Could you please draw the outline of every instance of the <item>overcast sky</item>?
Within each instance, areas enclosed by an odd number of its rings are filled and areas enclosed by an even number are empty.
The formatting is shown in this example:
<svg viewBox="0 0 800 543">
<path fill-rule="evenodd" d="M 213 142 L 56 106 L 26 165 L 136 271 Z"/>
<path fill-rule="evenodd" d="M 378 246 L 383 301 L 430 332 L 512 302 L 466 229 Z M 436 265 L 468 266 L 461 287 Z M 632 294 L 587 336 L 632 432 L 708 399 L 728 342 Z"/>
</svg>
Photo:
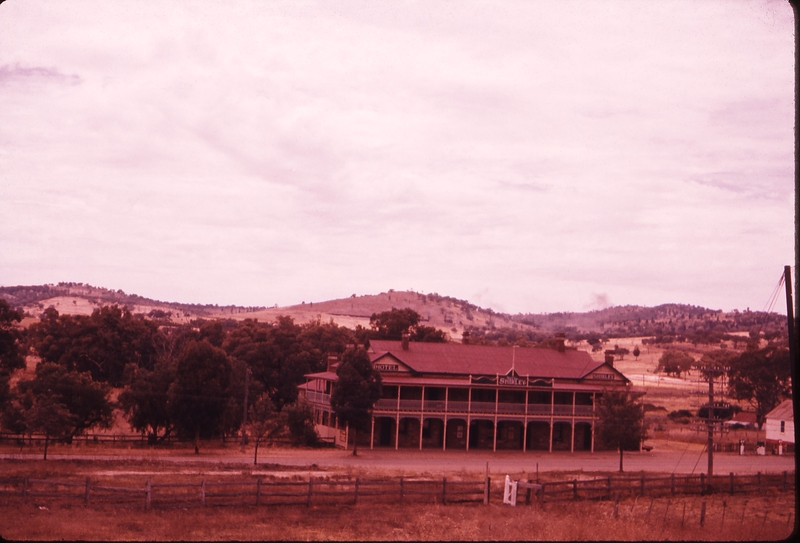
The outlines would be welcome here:
<svg viewBox="0 0 800 543">
<path fill-rule="evenodd" d="M 794 262 L 793 102 L 794 64 L 793 14 L 787 1 L 495 1 L 346 2 L 56 1 L 8 0 L 0 6 L 0 286 L 78 281 L 166 301 L 247 305 L 284 305 L 405 289 L 453 296 L 504 312 L 586 311 L 612 305 L 686 303 L 718 309 L 764 309 L 785 266 Z M 782 295 L 774 310 L 786 312 Z"/>
</svg>

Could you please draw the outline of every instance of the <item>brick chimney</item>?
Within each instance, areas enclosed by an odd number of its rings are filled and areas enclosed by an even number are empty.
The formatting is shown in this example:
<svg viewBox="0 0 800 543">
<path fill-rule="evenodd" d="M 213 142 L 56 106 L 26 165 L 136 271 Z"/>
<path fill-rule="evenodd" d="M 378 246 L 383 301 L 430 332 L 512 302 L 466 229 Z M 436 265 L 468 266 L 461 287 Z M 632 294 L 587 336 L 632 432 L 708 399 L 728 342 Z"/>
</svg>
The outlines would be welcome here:
<svg viewBox="0 0 800 543">
<path fill-rule="evenodd" d="M 565 334 L 563 333 L 557 333 L 556 332 L 555 337 L 558 343 L 557 342 L 558 347 L 557 348 L 558 352 L 565 352 Z"/>
<path fill-rule="evenodd" d="M 605 356 L 605 362 L 611 366 L 612 368 L 614 365 L 614 355 L 606 351 Z"/>
<path fill-rule="evenodd" d="M 327 357 L 327 371 L 331 371 L 331 369 L 332 365 L 338 362 L 339 358 L 337 354 L 335 353 L 329 353 Z"/>
<path fill-rule="evenodd" d="M 410 334 L 406 333 L 405 332 L 402 336 L 402 350 L 406 351 L 410 348 L 409 347 Z"/>
</svg>

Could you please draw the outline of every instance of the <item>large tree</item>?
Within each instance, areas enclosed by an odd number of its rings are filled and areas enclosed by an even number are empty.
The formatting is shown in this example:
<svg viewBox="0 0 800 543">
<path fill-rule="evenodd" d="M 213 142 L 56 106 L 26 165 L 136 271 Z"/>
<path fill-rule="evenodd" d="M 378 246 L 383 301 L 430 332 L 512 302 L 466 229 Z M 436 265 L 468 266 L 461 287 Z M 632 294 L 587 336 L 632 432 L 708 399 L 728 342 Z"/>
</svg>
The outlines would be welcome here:
<svg viewBox="0 0 800 543">
<path fill-rule="evenodd" d="M 35 378 L 20 380 L 17 385 L 17 399 L 28 432 L 41 431 L 40 427 L 30 427 L 30 420 L 42 421 L 49 411 L 55 413 L 63 407 L 69 414 L 69 424 L 64 427 L 60 437 L 69 439 L 95 427 L 109 428 L 113 420 L 112 404 L 109 400 L 110 387 L 106 384 L 94 382 L 88 372 L 80 373 L 67 370 L 59 365 L 47 362 L 37 364 Z"/>
<path fill-rule="evenodd" d="M 118 401 L 131 427 L 148 435 L 148 443 L 153 444 L 167 438 L 171 433 L 173 426 L 172 419 L 168 408 L 169 390 L 176 377 L 176 365 L 165 360 L 157 363 L 153 370 L 139 367 L 132 364 L 127 367 L 127 378 L 128 384 L 120 395 Z"/>
<path fill-rule="evenodd" d="M 354 446 L 353 455 L 357 455 L 357 431 L 368 431 L 371 420 L 373 406 L 382 395 L 382 386 L 380 374 L 374 369 L 367 353 L 363 348 L 355 348 L 346 350 L 336 371 L 337 379 L 330 398 L 330 403 L 339 420 L 348 426 L 353 433 Z"/>
<path fill-rule="evenodd" d="M 757 424 L 760 430 L 764 422 L 766 414 L 780 403 L 785 398 L 790 396 L 790 388 L 791 364 L 788 349 L 777 345 L 771 345 L 761 349 L 750 349 L 730 361 L 729 380 L 731 390 L 735 398 L 748 401 L 755 407 Z"/>
<path fill-rule="evenodd" d="M 60 315 L 53 307 L 46 309 L 40 321 L 29 328 L 30 343 L 39 356 L 45 361 L 59 364 L 71 371 L 89 371 L 95 381 L 107 382 L 116 387 L 123 386 L 125 367 L 130 364 L 152 369 L 156 359 L 156 350 L 154 337 L 158 332 L 156 323 L 133 315 L 126 307 L 107 306 L 94 310 L 90 316 L 76 315 Z"/>
<path fill-rule="evenodd" d="M 668 374 L 673 374 L 680 378 L 681 373 L 690 370 L 692 366 L 696 363 L 695 359 L 690 355 L 682 351 L 673 349 L 669 349 L 664 352 L 660 358 L 658 364 L 657 371 L 663 371 Z"/>
<path fill-rule="evenodd" d="M 204 340 L 190 343 L 178 362 L 176 370 L 176 377 L 169 390 L 168 409 L 171 418 L 177 430 L 185 435 L 194 436 L 195 453 L 199 454 L 200 437 L 211 437 L 219 432 L 230 394 L 231 364 L 225 352 Z"/>
<path fill-rule="evenodd" d="M 447 342 L 447 335 L 437 328 L 420 324 L 421 316 L 411 308 L 393 309 L 379 313 L 373 313 L 370 318 L 370 325 L 372 329 L 371 338 L 378 339 L 401 340 L 404 334 L 409 334 L 411 340 L 423 342 Z"/>
<path fill-rule="evenodd" d="M 22 330 L 16 325 L 22 320 L 22 314 L 10 307 L 6 300 L 0 298 L 0 414 L 10 399 L 10 377 L 14 370 L 24 368 L 25 364 L 21 346 Z"/>
<path fill-rule="evenodd" d="M 640 443 L 645 437 L 646 430 L 643 423 L 644 414 L 642 405 L 630 390 L 608 390 L 603 393 L 598 402 L 597 409 L 598 418 L 597 430 L 601 443 L 610 448 L 619 449 L 619 471 L 623 472 L 623 450 L 636 450 Z"/>
</svg>

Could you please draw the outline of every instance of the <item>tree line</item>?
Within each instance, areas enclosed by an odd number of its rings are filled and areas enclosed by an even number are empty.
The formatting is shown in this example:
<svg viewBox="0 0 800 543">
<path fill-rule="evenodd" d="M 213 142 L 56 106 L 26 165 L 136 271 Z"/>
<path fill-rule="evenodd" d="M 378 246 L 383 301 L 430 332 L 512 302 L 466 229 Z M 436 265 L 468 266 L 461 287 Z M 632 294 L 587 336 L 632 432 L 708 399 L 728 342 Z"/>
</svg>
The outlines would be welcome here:
<svg viewBox="0 0 800 543">
<path fill-rule="evenodd" d="M 245 430 L 259 444 L 264 438 L 287 432 L 297 443 L 314 444 L 316 440 L 311 409 L 298 399 L 298 385 L 304 382 L 304 374 L 326 370 L 329 354 L 342 359 L 340 366 L 350 366 L 349 359 L 370 362 L 363 347 L 372 339 L 398 339 L 407 333 L 416 341 L 447 341 L 447 336 L 437 329 L 420 324 L 420 315 L 409 309 L 396 309 L 371 315 L 369 328 L 359 326 L 354 330 L 318 320 L 299 325 L 285 315 L 272 324 L 255 320 L 198 320 L 179 326 L 166 319 L 154 319 L 132 314 L 127 307 L 107 306 L 94 310 L 91 315 L 61 315 L 52 307 L 45 310 L 39 321 L 24 329 L 19 326 L 23 315 L 0 298 L 0 427 L 5 431 L 22 434 L 44 433 L 46 445 L 51 439 L 69 441 L 90 429 L 111 427 L 114 409 L 120 409 L 131 428 L 148 436 L 148 442 L 156 444 L 173 435 L 194 441 L 197 452 L 201 439 L 231 436 Z M 13 373 L 25 367 L 25 356 L 39 356 L 33 377 L 22 376 L 11 386 Z M 345 414 L 345 406 L 340 406 L 343 421 L 358 416 Z M 112 389 L 120 391 L 116 401 L 111 401 Z"/>
<path fill-rule="evenodd" d="M 781 342 L 771 342 L 761 349 L 757 342 L 749 342 L 745 351 L 740 353 L 722 349 L 705 353 L 699 360 L 685 352 L 673 349 L 666 350 L 659 359 L 657 370 L 678 377 L 691 370 L 699 370 L 707 380 L 709 374 L 721 372 L 727 377 L 731 396 L 736 399 L 749 402 L 754 409 L 758 428 L 761 429 L 765 421 L 766 414 L 780 404 L 784 399 L 791 398 L 791 363 L 788 347 Z"/>
</svg>

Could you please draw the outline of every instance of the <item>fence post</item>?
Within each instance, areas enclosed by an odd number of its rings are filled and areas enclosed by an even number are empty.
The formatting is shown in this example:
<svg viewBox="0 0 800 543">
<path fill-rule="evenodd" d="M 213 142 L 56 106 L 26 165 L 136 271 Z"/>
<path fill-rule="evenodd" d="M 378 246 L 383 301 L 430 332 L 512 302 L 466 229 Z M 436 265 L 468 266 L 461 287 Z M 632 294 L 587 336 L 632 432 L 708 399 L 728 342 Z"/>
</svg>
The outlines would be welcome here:
<svg viewBox="0 0 800 543">
<path fill-rule="evenodd" d="M 532 490 L 529 486 L 526 490 L 525 504 L 530 506 L 531 502 Z M 530 484 L 532 483 L 532 479 L 527 479 L 527 483 Z"/>
<path fill-rule="evenodd" d="M 442 503 L 446 505 L 446 477 L 443 477 L 442 482 Z"/>
<path fill-rule="evenodd" d="M 487 476 L 485 479 L 484 498 L 484 505 L 488 505 L 490 501 L 490 483 L 491 479 Z"/>
<path fill-rule="evenodd" d="M 89 505 L 89 498 L 91 485 L 91 481 L 89 477 L 87 477 L 86 480 L 85 484 L 84 505 L 87 506 Z"/>
<path fill-rule="evenodd" d="M 540 491 L 541 493 L 541 497 L 540 502 L 543 504 L 545 501 L 545 484 L 547 483 L 542 482 Z"/>
<path fill-rule="evenodd" d="M 666 505 L 664 518 L 662 522 L 663 525 L 667 524 L 666 523 L 667 518 L 670 505 L 671 505 L 671 499 L 668 499 L 667 505 Z"/>
<path fill-rule="evenodd" d="M 760 470 L 757 474 L 758 492 L 761 493 L 762 491 L 761 474 Z"/>
<path fill-rule="evenodd" d="M 706 503 L 704 500 L 701 504 L 700 521 L 700 526 L 702 527 L 704 526 L 706 510 Z"/>
<path fill-rule="evenodd" d="M 640 495 L 643 497 L 645 494 L 645 476 L 643 473 L 641 476 L 641 482 Z"/>
<path fill-rule="evenodd" d="M 312 496 L 312 492 L 313 478 L 311 477 L 310 476 L 309 481 L 307 495 L 307 507 L 310 507 L 311 503 Z"/>
<path fill-rule="evenodd" d="M 675 475 L 673 472 L 671 475 L 671 495 L 674 496 L 675 494 Z"/>
<path fill-rule="evenodd" d="M 732 496 L 735 492 L 734 473 L 730 471 L 729 475 L 730 483 L 730 493 Z"/>
<path fill-rule="evenodd" d="M 29 482 L 29 478 L 25 477 L 23 481 L 22 498 L 24 502 L 26 500 Z"/>
<path fill-rule="evenodd" d="M 257 480 L 256 487 L 256 506 L 260 505 L 261 489 L 262 483 L 262 479 L 260 476 Z"/>
<path fill-rule="evenodd" d="M 400 501 L 402 502 L 404 499 L 404 479 L 402 475 L 400 478 L 399 484 L 400 482 Z"/>
<path fill-rule="evenodd" d="M 354 487 L 354 504 L 357 504 L 358 500 L 359 484 L 359 479 L 360 478 L 356 477 Z"/>
<path fill-rule="evenodd" d="M 783 492 L 786 492 L 787 490 L 787 471 L 783 471 Z"/>
<path fill-rule="evenodd" d="M 607 479 L 607 499 L 611 499 L 611 476 L 608 476 Z"/>
<path fill-rule="evenodd" d="M 577 500 L 578 496 L 577 485 L 577 481 L 575 478 L 573 481 L 572 487 L 573 485 L 573 500 Z"/>
<path fill-rule="evenodd" d="M 205 480 L 204 478 L 201 482 L 201 501 L 203 506 L 206 506 L 206 493 L 205 484 Z"/>
<path fill-rule="evenodd" d="M 700 485 L 701 489 L 700 493 L 702 494 L 705 493 L 706 486 L 705 481 L 705 475 L 704 473 L 700 473 Z"/>
<path fill-rule="evenodd" d="M 686 505 L 686 503 L 684 500 L 683 505 L 683 509 L 682 516 L 681 527 L 683 530 L 685 518 Z"/>
<path fill-rule="evenodd" d="M 615 497 L 613 516 L 614 518 L 618 518 L 618 513 L 619 493 L 617 493 Z"/>
<path fill-rule="evenodd" d="M 151 482 L 149 478 L 148 478 L 146 482 L 146 493 L 145 510 L 149 510 L 151 506 Z"/>
</svg>

